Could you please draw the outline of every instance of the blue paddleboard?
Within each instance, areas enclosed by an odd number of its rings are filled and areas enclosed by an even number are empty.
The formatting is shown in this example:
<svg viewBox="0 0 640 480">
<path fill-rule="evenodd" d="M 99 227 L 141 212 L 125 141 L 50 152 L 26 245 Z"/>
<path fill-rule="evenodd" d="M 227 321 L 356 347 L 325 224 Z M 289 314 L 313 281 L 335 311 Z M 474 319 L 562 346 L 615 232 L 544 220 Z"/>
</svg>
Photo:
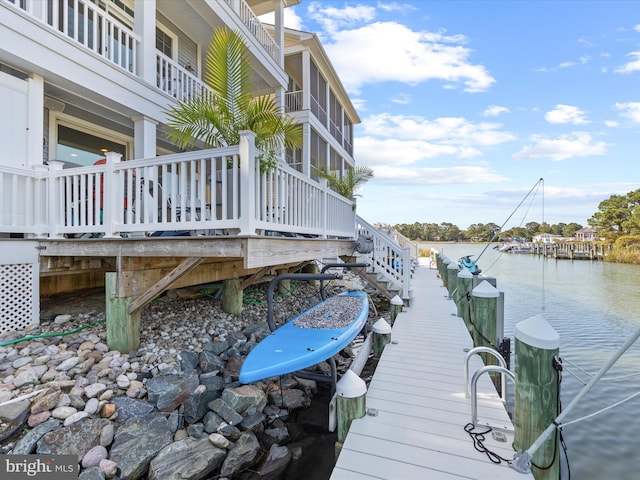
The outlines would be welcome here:
<svg viewBox="0 0 640 480">
<path fill-rule="evenodd" d="M 363 328 L 367 319 L 369 307 L 366 293 L 359 291 L 352 291 L 331 297 L 305 311 L 274 331 L 255 346 L 249 353 L 243 363 L 239 375 L 240 382 L 245 384 L 298 371 L 317 364 L 335 355 L 348 345 Z"/>
</svg>

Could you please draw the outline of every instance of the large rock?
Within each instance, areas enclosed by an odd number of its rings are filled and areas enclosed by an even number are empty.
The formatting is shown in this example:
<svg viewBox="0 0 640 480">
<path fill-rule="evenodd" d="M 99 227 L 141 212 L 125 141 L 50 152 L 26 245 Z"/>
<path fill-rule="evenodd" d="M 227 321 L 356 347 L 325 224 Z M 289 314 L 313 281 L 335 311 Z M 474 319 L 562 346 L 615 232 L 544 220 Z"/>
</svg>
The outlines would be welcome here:
<svg viewBox="0 0 640 480">
<path fill-rule="evenodd" d="M 60 426 L 60 422 L 54 419 L 50 419 L 35 427 L 22 437 L 16 444 L 11 453 L 18 455 L 24 455 L 33 453 L 39 440 L 45 435 L 59 428 Z"/>
<path fill-rule="evenodd" d="M 184 375 L 173 374 L 161 375 L 154 377 L 147 382 L 147 389 L 149 401 L 155 404 L 160 412 L 169 413 L 174 410 L 189 398 L 194 392 L 199 384 L 199 380 L 197 372 L 193 371 L 188 374 Z"/>
<path fill-rule="evenodd" d="M 234 448 L 230 450 L 222 466 L 221 473 L 221 477 L 232 477 L 235 473 L 243 470 L 251 466 L 255 463 L 260 451 L 260 444 L 255 435 L 251 432 L 243 432 L 235 444 Z"/>
<path fill-rule="evenodd" d="M 224 371 L 226 364 L 224 360 L 213 352 L 211 351 L 205 350 L 200 353 L 200 360 L 199 365 L 204 373 L 215 372 L 220 372 Z"/>
<path fill-rule="evenodd" d="M 25 420 L 30 409 L 31 405 L 29 399 L 25 399 L 17 401 L 0 405 L 0 420 L 7 422 L 12 422 L 17 421 L 21 422 Z"/>
<path fill-rule="evenodd" d="M 109 422 L 105 419 L 86 419 L 71 425 L 55 430 L 43 436 L 37 444 L 36 453 L 39 454 L 52 455 L 73 454 L 77 455 L 79 463 L 89 450 L 99 443 L 102 428 Z"/>
<path fill-rule="evenodd" d="M 217 392 L 208 390 L 205 385 L 199 385 L 190 397 L 185 400 L 183 404 L 184 410 L 184 418 L 187 423 L 195 423 L 202 419 L 208 411 L 208 404 L 219 396 Z"/>
<path fill-rule="evenodd" d="M 229 405 L 225 401 L 220 398 L 218 398 L 209 403 L 209 408 L 216 413 L 231 425 L 237 425 L 241 423 L 244 418 L 239 414 Z"/>
<path fill-rule="evenodd" d="M 267 399 L 263 390 L 253 385 L 244 385 L 237 388 L 228 388 L 223 391 L 221 398 L 239 414 L 243 414 L 247 411 L 252 412 L 261 412 L 265 407 L 267 403 Z"/>
<path fill-rule="evenodd" d="M 153 458 L 165 447 L 171 443 L 173 436 L 166 418 L 162 414 L 153 413 L 146 416 L 133 418 L 125 422 L 117 431 L 110 453 L 110 459 L 119 465 L 121 473 L 120 477 L 130 480 L 137 480 L 145 475 Z"/>
<path fill-rule="evenodd" d="M 208 436 L 200 439 L 188 438 L 173 443 L 165 447 L 150 463 L 148 480 L 198 480 L 212 477 L 213 472 L 221 465 L 226 456 L 226 450 L 216 447 L 209 441 Z"/>
<path fill-rule="evenodd" d="M 130 419 L 148 415 L 154 411 L 155 407 L 147 402 L 130 398 L 125 396 L 113 398 L 111 402 L 116 406 L 119 421 L 125 421 Z"/>
<path fill-rule="evenodd" d="M 279 479 L 291 460 L 292 456 L 288 448 L 285 446 L 272 445 L 270 449 L 267 457 L 262 464 L 258 471 L 258 478 L 261 480 L 274 480 Z"/>
<path fill-rule="evenodd" d="M 269 402 L 274 405 L 289 409 L 308 408 L 311 404 L 311 400 L 302 390 L 296 389 L 284 389 L 286 390 L 273 391 L 269 393 Z"/>
</svg>

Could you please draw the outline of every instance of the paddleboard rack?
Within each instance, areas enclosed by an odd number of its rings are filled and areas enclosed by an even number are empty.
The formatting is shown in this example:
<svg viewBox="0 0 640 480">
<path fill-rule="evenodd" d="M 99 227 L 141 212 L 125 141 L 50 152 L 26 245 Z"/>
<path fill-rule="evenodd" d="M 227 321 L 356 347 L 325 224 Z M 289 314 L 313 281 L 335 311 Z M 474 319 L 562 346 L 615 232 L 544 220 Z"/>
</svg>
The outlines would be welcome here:
<svg viewBox="0 0 640 480">
<path fill-rule="evenodd" d="M 336 268 L 349 268 L 347 269 L 356 268 L 366 268 L 371 265 L 367 263 L 354 263 L 334 262 L 332 263 L 325 263 L 320 273 L 323 274 L 329 269 Z M 321 300 L 325 300 L 325 296 L 323 280 L 320 280 L 320 294 Z"/>
<path fill-rule="evenodd" d="M 274 291 L 277 285 L 283 280 L 289 280 L 310 281 L 319 280 L 320 282 L 339 279 L 342 279 L 342 275 L 337 273 L 330 274 L 322 273 L 291 273 L 279 275 L 272 279 L 267 289 L 267 321 L 270 331 L 273 332 L 278 328 L 275 322 L 273 308 L 273 301 Z M 304 370 L 293 373 L 298 377 L 324 383 L 329 383 L 331 387 L 330 395 L 332 398 L 336 390 L 337 378 L 337 368 L 334 358 L 331 357 L 327 359 L 330 367 L 330 371 L 329 375 Z M 343 266 L 349 264 L 339 264 Z M 321 293 L 322 291 L 322 282 L 321 284 Z"/>
</svg>

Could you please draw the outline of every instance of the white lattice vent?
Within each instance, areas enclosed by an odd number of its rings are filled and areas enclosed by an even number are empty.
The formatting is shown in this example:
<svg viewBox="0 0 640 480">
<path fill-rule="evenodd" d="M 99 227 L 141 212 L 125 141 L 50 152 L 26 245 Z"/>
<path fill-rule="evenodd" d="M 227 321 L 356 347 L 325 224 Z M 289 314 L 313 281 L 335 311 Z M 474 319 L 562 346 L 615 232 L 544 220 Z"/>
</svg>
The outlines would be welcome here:
<svg viewBox="0 0 640 480">
<path fill-rule="evenodd" d="M 34 299 L 33 284 L 34 264 L 25 263 L 27 264 L 20 264 L 0 265 L 0 333 L 12 330 L 21 330 L 25 328 L 33 322 L 32 307 Z"/>
</svg>

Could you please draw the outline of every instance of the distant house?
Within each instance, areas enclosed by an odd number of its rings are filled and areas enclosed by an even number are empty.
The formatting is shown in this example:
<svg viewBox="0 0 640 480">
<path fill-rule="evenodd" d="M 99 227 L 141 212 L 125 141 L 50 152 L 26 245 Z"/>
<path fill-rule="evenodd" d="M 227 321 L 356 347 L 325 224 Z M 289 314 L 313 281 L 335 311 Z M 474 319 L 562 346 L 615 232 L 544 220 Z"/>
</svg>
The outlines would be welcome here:
<svg viewBox="0 0 640 480">
<path fill-rule="evenodd" d="M 597 238 L 597 233 L 594 229 L 589 227 L 586 227 L 576 231 L 574 235 L 577 240 L 582 241 L 595 241 Z"/>
<path fill-rule="evenodd" d="M 555 235 L 547 233 L 542 233 L 544 234 L 539 234 L 534 236 L 533 239 L 534 242 L 539 243 L 548 244 L 552 243 L 557 240 L 561 240 L 563 237 L 559 235 Z"/>
</svg>

